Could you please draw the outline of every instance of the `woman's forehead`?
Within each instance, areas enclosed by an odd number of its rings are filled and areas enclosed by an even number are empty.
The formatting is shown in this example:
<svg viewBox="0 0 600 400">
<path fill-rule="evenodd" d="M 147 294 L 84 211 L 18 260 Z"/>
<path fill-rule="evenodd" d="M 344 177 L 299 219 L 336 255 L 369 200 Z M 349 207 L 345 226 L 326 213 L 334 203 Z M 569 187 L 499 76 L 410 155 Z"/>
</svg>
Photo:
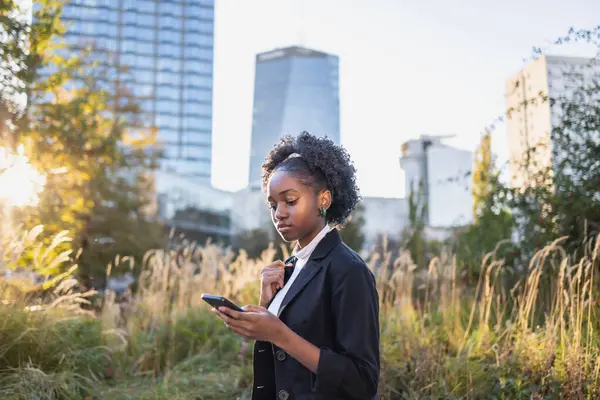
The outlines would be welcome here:
<svg viewBox="0 0 600 400">
<path fill-rule="evenodd" d="M 272 197 L 285 195 L 291 192 L 304 192 L 311 189 L 303 184 L 295 177 L 287 171 L 283 170 L 278 170 L 273 173 L 271 177 L 267 186 L 267 194 Z"/>
</svg>

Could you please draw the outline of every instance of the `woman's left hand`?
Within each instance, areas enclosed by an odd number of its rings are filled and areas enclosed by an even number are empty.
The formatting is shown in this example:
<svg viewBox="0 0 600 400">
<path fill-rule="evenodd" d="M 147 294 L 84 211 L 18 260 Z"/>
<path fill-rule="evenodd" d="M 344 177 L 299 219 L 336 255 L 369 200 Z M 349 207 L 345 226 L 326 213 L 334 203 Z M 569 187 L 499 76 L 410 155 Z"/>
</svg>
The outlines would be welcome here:
<svg viewBox="0 0 600 400">
<path fill-rule="evenodd" d="M 285 324 L 276 316 L 271 313 L 264 307 L 251 306 L 247 306 L 243 308 L 246 312 L 239 312 L 226 307 L 220 307 L 211 311 L 216 313 L 225 323 L 228 328 L 235 333 L 247 339 L 252 340 L 265 341 L 273 343 L 278 342 L 285 331 Z"/>
</svg>

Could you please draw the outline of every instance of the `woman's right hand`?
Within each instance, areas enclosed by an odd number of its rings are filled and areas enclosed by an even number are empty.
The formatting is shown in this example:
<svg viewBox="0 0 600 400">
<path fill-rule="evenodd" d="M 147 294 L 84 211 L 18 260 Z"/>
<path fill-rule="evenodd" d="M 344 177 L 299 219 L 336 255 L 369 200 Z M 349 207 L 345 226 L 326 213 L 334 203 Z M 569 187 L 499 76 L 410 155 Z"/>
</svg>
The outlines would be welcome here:
<svg viewBox="0 0 600 400">
<path fill-rule="evenodd" d="M 260 305 L 261 306 L 266 308 L 279 288 L 280 290 L 284 285 L 284 277 L 285 265 L 280 259 L 265 267 L 261 271 L 261 282 Z"/>
</svg>

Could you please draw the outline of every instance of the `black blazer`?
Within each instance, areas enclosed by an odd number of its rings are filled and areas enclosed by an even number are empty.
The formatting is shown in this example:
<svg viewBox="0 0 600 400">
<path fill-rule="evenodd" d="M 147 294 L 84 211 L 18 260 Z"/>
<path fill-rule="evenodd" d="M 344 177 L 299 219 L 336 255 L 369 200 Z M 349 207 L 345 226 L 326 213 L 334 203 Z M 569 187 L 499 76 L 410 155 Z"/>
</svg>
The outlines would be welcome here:
<svg viewBox="0 0 600 400">
<path fill-rule="evenodd" d="M 335 228 L 321 240 L 284 298 L 280 310 L 279 318 L 297 334 L 321 349 L 317 373 L 313 373 L 282 350 L 269 342 L 257 341 L 254 346 L 254 382 L 252 400 L 320 400 L 351 399 L 370 400 L 378 398 L 377 393 L 380 369 L 379 324 L 379 312 L 378 295 L 374 277 L 363 260 L 342 241 L 338 232 Z"/>
</svg>

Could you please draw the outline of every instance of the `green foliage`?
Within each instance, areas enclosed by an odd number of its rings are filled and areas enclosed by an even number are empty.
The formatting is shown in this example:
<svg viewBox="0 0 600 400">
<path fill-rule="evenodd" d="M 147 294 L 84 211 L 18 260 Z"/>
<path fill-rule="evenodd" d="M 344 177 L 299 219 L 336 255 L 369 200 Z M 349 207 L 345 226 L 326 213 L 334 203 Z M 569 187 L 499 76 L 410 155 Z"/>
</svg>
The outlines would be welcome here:
<svg viewBox="0 0 600 400">
<path fill-rule="evenodd" d="M 27 95 L 28 101 L 24 111 L 10 105 L 9 99 L 3 99 L 15 128 L 11 133 L 9 145 L 25 144 L 26 153 L 36 168 L 47 176 L 47 182 L 37 207 L 19 210 L 17 219 L 29 227 L 42 225 L 48 238 L 64 229 L 73 235 L 73 251 L 83 247 L 80 270 L 84 278 L 104 275 L 105 266 L 121 251 L 140 259 L 146 249 L 162 245 L 165 239 L 162 229 L 152 216 L 153 184 L 152 172 L 156 167 L 160 155 L 156 147 L 156 131 L 142 124 L 139 117 L 139 110 L 130 92 L 123 86 L 108 79 L 110 70 L 101 66 L 88 57 L 87 51 L 77 57 L 66 50 L 62 37 L 66 31 L 61 21 L 63 2 L 44 0 L 37 3 L 31 25 L 10 19 L 2 19 L 0 29 L 8 32 L 7 40 L 11 43 L 1 55 L 17 67 L 4 71 L 4 81 L 17 82 L 12 88 L 15 93 Z M 108 246 L 101 244 L 107 242 L 116 244 Z"/>
<path fill-rule="evenodd" d="M 385 254 L 374 254 L 380 263 L 374 272 L 382 303 L 380 308 L 382 361 L 380 392 L 381 398 L 442 398 L 523 399 L 543 397 L 572 399 L 595 398 L 599 394 L 594 373 L 598 368 L 600 350 L 597 329 L 590 326 L 597 311 L 591 284 L 600 246 L 600 235 L 590 249 L 572 259 L 555 243 L 534 256 L 528 274 L 512 292 L 517 301 L 512 303 L 501 295 L 503 287 L 490 270 L 501 270 L 502 259 L 487 256 L 476 293 L 457 278 L 456 265 L 447 258 L 433 261 L 425 277 L 408 257 L 391 259 Z M 114 294 L 106 293 L 101 318 L 80 317 L 47 307 L 26 307 L 25 302 L 8 306 L 0 302 L 0 380 L 0 394 L 5 398 L 36 398 L 78 399 L 88 395 L 101 399 L 208 398 L 248 398 L 252 381 L 251 361 L 252 345 L 229 332 L 218 318 L 208 312 L 208 307 L 197 300 L 199 292 L 223 293 L 238 303 L 246 290 L 258 293 L 256 275 L 266 260 L 249 260 L 241 254 L 237 260 L 210 245 L 204 247 L 188 244 L 190 248 L 171 252 L 151 252 L 139 286 L 125 304 L 114 303 Z M 562 265 L 562 270 L 550 288 L 541 285 L 542 277 L 553 263 Z M 560 294 L 548 302 L 535 303 L 541 292 Z M 413 295 L 422 290 L 426 292 L 425 297 Z M 576 299 L 576 306 L 568 299 Z"/>
<path fill-rule="evenodd" d="M 26 398 L 67 399 L 80 399 L 95 387 L 109 363 L 109 351 L 103 344 L 100 321 L 93 319 L 80 317 L 72 318 L 53 310 L 41 311 L 28 311 L 23 309 L 22 306 L 0 306 L 0 371 L 0 397 L 4 399 Z"/>
<path fill-rule="evenodd" d="M 18 298 L 22 299 L 51 290 L 61 290 L 62 286 L 75 272 L 77 268 L 70 246 L 71 239 L 67 236 L 67 232 L 63 231 L 51 238 L 49 245 L 40 239 L 44 226 L 38 226 L 28 231 L 17 231 L 10 240 L 5 239 L 0 242 L 0 272 L 11 275 L 10 281 L 2 281 L 0 285 L 0 299 Z"/>
<path fill-rule="evenodd" d="M 196 399 L 209 400 L 236 399 L 249 399 L 251 390 L 247 385 L 248 379 L 251 379 L 251 371 L 248 366 L 241 366 L 236 363 L 229 365 L 220 365 L 216 368 L 211 367 L 219 361 L 212 357 L 199 356 L 176 369 L 168 380 L 154 380 L 149 378 L 137 377 L 109 385 L 104 385 L 97 388 L 94 393 L 97 399 L 116 400 L 155 400 L 159 399 L 180 400 Z"/>
<path fill-rule="evenodd" d="M 270 240 L 268 231 L 260 228 L 242 232 L 236 235 L 233 239 L 233 247 L 235 251 L 239 251 L 242 249 L 247 253 L 248 257 L 253 258 L 259 257 L 261 253 L 269 244 Z"/>
<path fill-rule="evenodd" d="M 29 312 L 20 305 L 11 307 L 1 306 L 0 313 L 3 322 L 0 326 L 0 397 L 8 399 L 24 398 L 65 399 L 80 399 L 88 395 L 98 399 L 119 399 L 190 398 L 193 394 L 208 399 L 220 399 L 242 394 L 251 382 L 251 346 L 241 352 L 241 342 L 238 337 L 228 332 L 224 325 L 205 309 L 193 310 L 175 320 L 173 325 L 161 323 L 156 326 L 135 329 L 125 353 L 111 350 L 105 341 L 110 335 L 104 334 L 100 320 L 84 317 L 74 317 L 50 310 Z M 174 366 L 167 372 L 163 363 L 156 365 L 155 360 L 164 360 L 167 355 Z M 143 378 L 148 372 L 161 373 L 160 381 Z M 130 323 L 140 323 L 135 318 Z"/>
<path fill-rule="evenodd" d="M 427 205 L 423 199 L 423 185 L 421 182 L 416 192 L 412 187 L 408 197 L 409 217 L 409 225 L 402 234 L 402 241 L 405 245 L 406 249 L 410 252 L 412 258 L 418 267 L 425 268 L 427 260 L 425 232 L 425 219 L 428 212 Z"/>
<path fill-rule="evenodd" d="M 473 193 L 473 215 L 476 222 L 485 209 L 489 208 L 489 202 L 491 194 L 494 189 L 493 184 L 493 177 L 495 173 L 494 169 L 491 145 L 491 132 L 488 131 L 480 140 L 480 143 L 476 150 L 474 158 L 474 167 L 472 175 L 473 179 L 472 191 Z"/>
<path fill-rule="evenodd" d="M 350 218 L 350 219 L 340 231 L 340 234 L 345 243 L 356 252 L 360 252 L 365 241 L 365 236 L 363 230 L 365 223 L 364 211 L 365 212 L 364 204 L 361 201 L 357 206 Z"/>
<path fill-rule="evenodd" d="M 242 346 L 242 340 L 238 337 L 229 333 L 222 322 L 203 308 L 201 309 L 189 309 L 183 315 L 178 315 L 172 323 L 164 322 L 155 327 L 145 326 L 145 318 L 136 319 L 134 315 L 128 323 L 139 325 L 131 329 L 134 334 L 129 342 L 127 350 L 127 356 L 139 360 L 135 368 L 137 373 L 143 374 L 151 372 L 155 375 L 164 375 L 169 367 L 187 361 L 201 354 L 205 359 L 212 358 L 219 361 L 215 367 L 227 365 L 236 362 L 236 357 Z M 140 317 L 144 314 L 140 311 Z"/>
<path fill-rule="evenodd" d="M 452 241 L 461 267 L 467 274 L 467 279 L 472 280 L 478 277 L 480 272 L 479 268 L 486 253 L 495 249 L 497 245 L 503 241 L 510 240 L 514 224 L 514 220 L 506 203 L 507 199 L 504 185 L 500 181 L 500 172 L 495 165 L 495 160 L 492 154 L 490 131 L 482 137 L 475 154 L 473 178 L 474 219 L 473 223 L 456 231 Z M 502 256 L 510 260 L 513 256 L 505 250 L 514 251 L 508 247 L 504 246 L 497 250 L 503 251 Z"/>
<path fill-rule="evenodd" d="M 587 242 L 587 238 L 600 232 L 600 198 L 597 193 L 600 182 L 600 141 L 598 133 L 600 129 L 600 85 L 596 82 L 589 84 L 582 82 L 573 82 L 576 86 L 572 95 L 549 99 L 552 111 L 559 119 L 550 133 L 552 145 L 542 144 L 528 149 L 524 157 L 524 168 L 530 171 L 530 182 L 526 187 L 506 189 L 507 204 L 514 210 L 519 220 L 519 237 L 523 249 L 528 255 L 556 237 L 569 236 L 567 249 L 583 251 L 581 245 Z M 550 165 L 536 163 L 535 154 L 538 152 L 548 152 L 553 159 Z"/>
<path fill-rule="evenodd" d="M 459 261 L 471 271 L 470 277 L 477 276 L 477 267 L 485 253 L 495 248 L 498 242 L 516 237 L 518 244 L 515 248 L 503 247 L 508 265 L 518 267 L 538 250 L 558 237 L 568 237 L 565 247 L 570 251 L 583 251 L 590 238 L 600 232 L 600 198 L 597 193 L 600 182 L 600 84 L 596 81 L 584 80 L 585 73 L 574 72 L 564 75 L 572 92 L 551 98 L 546 92 L 525 100 L 515 109 L 508 110 L 506 118 L 511 119 L 515 111 L 539 106 L 549 106 L 553 117 L 553 125 L 547 139 L 542 138 L 539 143 L 532 143 L 520 158 L 521 162 L 511 166 L 525 178 L 521 187 L 509 187 L 501 182 L 491 152 L 489 130 L 482 138 L 476 154 L 473 178 L 474 212 L 474 223 L 458 232 L 454 243 Z M 574 30 L 562 41 L 567 42 L 578 39 L 589 40 L 593 35 Z"/>
</svg>

